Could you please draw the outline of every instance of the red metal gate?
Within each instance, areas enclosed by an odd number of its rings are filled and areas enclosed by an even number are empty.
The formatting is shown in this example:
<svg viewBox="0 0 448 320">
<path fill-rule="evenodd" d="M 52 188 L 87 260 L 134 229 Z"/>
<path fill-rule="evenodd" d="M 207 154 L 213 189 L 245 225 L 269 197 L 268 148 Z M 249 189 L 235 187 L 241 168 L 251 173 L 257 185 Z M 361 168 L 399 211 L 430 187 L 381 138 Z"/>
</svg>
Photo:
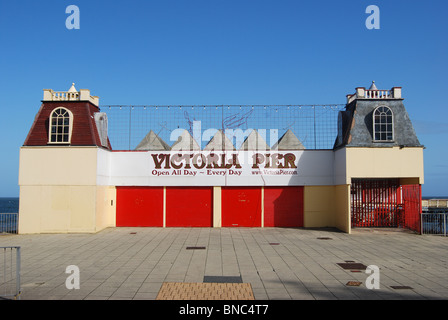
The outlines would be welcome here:
<svg viewBox="0 0 448 320">
<path fill-rule="evenodd" d="M 421 185 L 400 185 L 399 179 L 352 179 L 351 190 L 351 215 L 352 227 L 400 227 L 412 230 L 420 233 L 421 205 Z"/>
<path fill-rule="evenodd" d="M 422 201 L 421 192 L 421 185 L 402 185 L 403 205 L 404 211 L 402 225 L 405 228 L 421 233 L 421 205 Z"/>
<path fill-rule="evenodd" d="M 401 211 L 399 181 L 398 179 L 352 179 L 351 190 L 351 213 L 352 227 L 398 227 Z"/>
</svg>

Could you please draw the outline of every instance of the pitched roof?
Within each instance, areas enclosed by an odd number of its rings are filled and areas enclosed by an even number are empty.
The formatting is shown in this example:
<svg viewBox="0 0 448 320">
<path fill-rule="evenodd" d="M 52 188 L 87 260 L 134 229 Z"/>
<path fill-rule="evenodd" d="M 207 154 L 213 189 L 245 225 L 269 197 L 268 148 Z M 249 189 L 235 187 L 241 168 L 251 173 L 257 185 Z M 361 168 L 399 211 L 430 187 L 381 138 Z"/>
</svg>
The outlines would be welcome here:
<svg viewBox="0 0 448 320">
<path fill-rule="evenodd" d="M 339 129 L 338 136 L 335 141 L 334 148 L 346 146 L 355 147 L 392 147 L 396 146 L 405 147 L 418 147 L 422 146 L 418 139 L 409 116 L 401 99 L 389 100 L 380 101 L 382 106 L 387 106 L 392 111 L 394 119 L 393 125 L 394 139 L 386 142 L 382 141 L 375 141 L 373 135 L 373 112 L 379 106 L 378 99 L 358 99 L 347 104 L 346 109 L 339 112 L 338 123 Z"/>
<path fill-rule="evenodd" d="M 252 130 L 243 143 L 240 148 L 240 150 L 270 150 L 270 148 L 267 144 L 264 138 L 259 134 L 257 130 Z"/>
<path fill-rule="evenodd" d="M 155 133 L 151 129 L 150 131 L 141 141 L 135 149 L 136 150 L 160 151 L 163 151 L 170 150 L 170 146 L 164 141 Z"/>
<path fill-rule="evenodd" d="M 204 150 L 235 150 L 235 148 L 232 142 L 222 131 L 223 130 L 218 130 L 205 147 Z"/>
<path fill-rule="evenodd" d="M 171 150 L 180 151 L 184 150 L 188 151 L 199 150 L 201 149 L 197 142 L 194 139 L 187 130 L 184 130 L 182 134 L 179 136 L 177 141 L 173 143 L 172 147 L 171 145 Z"/>
<path fill-rule="evenodd" d="M 34 121 L 23 145 L 26 146 L 44 146 L 48 145 L 49 133 L 49 119 L 53 110 L 62 107 L 71 111 L 73 115 L 73 125 L 70 145 L 75 146 L 97 146 L 104 147 L 108 149 L 112 149 L 109 139 L 107 137 L 107 144 L 105 147 L 100 137 L 95 120 L 95 113 L 100 112 L 99 108 L 90 102 L 82 101 L 44 101 L 35 117 Z"/>
<path fill-rule="evenodd" d="M 305 149 L 304 145 L 301 142 L 293 132 L 289 129 L 286 132 L 278 141 L 272 148 L 272 149 L 285 150 L 301 150 Z"/>
</svg>

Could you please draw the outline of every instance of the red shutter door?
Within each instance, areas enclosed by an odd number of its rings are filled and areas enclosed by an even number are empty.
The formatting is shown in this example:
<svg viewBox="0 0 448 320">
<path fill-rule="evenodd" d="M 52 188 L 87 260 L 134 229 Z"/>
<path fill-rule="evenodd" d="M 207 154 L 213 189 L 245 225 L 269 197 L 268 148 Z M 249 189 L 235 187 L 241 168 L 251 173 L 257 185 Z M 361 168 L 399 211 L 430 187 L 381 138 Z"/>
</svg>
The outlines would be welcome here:
<svg viewBox="0 0 448 320">
<path fill-rule="evenodd" d="M 212 227 L 213 223 L 213 195 L 213 191 L 211 187 L 166 187 L 166 227 Z"/>
<path fill-rule="evenodd" d="M 303 227 L 303 187 L 299 186 L 289 187 L 264 187 L 264 227 Z"/>
<path fill-rule="evenodd" d="M 163 187 L 117 187 L 116 222 L 116 227 L 163 227 Z"/>
<path fill-rule="evenodd" d="M 261 187 L 222 187 L 222 227 L 261 227 Z"/>
</svg>

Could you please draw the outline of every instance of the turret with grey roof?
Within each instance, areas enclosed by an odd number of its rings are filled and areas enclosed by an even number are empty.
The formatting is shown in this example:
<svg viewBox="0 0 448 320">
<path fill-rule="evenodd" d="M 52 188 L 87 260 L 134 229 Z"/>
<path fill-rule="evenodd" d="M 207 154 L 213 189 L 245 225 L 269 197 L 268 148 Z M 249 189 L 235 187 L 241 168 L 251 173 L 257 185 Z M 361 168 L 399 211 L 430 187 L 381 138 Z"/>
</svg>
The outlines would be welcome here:
<svg viewBox="0 0 448 320">
<path fill-rule="evenodd" d="M 378 90 L 374 82 L 368 90 L 363 87 L 358 87 L 355 94 L 347 95 L 347 104 L 344 110 L 339 112 L 338 123 L 338 135 L 333 148 L 348 147 L 421 147 L 409 116 L 404 106 L 401 91 L 401 87 L 394 87 L 390 90 Z M 380 139 L 374 134 L 376 130 L 390 130 L 387 139 Z M 389 117 L 388 125 L 380 122 Z M 376 113 L 383 110 L 387 110 L 388 114 L 384 114 Z"/>
</svg>

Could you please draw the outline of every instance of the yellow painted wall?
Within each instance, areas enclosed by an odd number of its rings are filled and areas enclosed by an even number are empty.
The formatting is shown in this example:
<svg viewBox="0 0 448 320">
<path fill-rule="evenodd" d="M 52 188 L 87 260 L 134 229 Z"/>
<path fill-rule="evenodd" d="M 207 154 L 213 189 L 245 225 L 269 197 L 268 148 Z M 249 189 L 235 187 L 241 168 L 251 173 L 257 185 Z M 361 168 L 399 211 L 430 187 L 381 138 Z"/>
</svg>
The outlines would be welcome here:
<svg viewBox="0 0 448 320">
<path fill-rule="evenodd" d="M 99 231 L 105 228 L 110 227 L 116 227 L 116 188 L 112 186 L 97 186 L 96 189 L 96 209 L 95 216 L 96 220 L 95 227 L 95 231 Z"/>
<path fill-rule="evenodd" d="M 97 160 L 98 148 L 94 147 L 23 147 L 20 151 L 19 183 L 20 187 L 19 233 L 54 233 L 77 232 L 95 232 L 110 226 L 115 226 L 115 206 L 116 200 L 115 187 L 103 186 L 97 186 Z"/>
<path fill-rule="evenodd" d="M 350 233 L 350 185 L 341 185 L 339 186 L 308 186 L 304 187 L 304 227 L 334 227 L 345 232 Z"/>
<path fill-rule="evenodd" d="M 94 147 L 22 147 L 20 151 L 19 176 L 19 185 L 96 185 L 97 157 L 98 148 Z"/>
<path fill-rule="evenodd" d="M 304 186 L 304 227 L 334 227 L 335 199 L 334 186 Z"/>
<path fill-rule="evenodd" d="M 396 147 L 392 148 L 346 148 L 346 183 L 351 184 L 351 178 L 418 178 L 418 184 L 424 184 L 423 148 L 403 148 Z"/>
<path fill-rule="evenodd" d="M 219 187 L 213 187 L 213 227 L 220 227 L 222 226 L 222 222 L 221 217 L 222 219 L 222 192 L 221 187 L 217 186 Z"/>
<path fill-rule="evenodd" d="M 96 195 L 95 186 L 21 186 L 20 191 L 19 226 L 19 233 L 23 234 L 30 233 L 55 233 L 78 232 L 95 232 L 95 219 Z"/>
<path fill-rule="evenodd" d="M 21 186 L 20 195 L 19 233 L 23 234 L 30 233 L 57 233 L 96 232 L 108 227 L 114 227 L 116 215 L 116 195 L 114 187 L 100 186 Z"/>
<path fill-rule="evenodd" d="M 340 185 L 334 186 L 335 192 L 335 207 L 334 226 L 340 230 L 349 233 L 351 232 L 351 208 L 350 189 L 350 185 Z"/>
</svg>

